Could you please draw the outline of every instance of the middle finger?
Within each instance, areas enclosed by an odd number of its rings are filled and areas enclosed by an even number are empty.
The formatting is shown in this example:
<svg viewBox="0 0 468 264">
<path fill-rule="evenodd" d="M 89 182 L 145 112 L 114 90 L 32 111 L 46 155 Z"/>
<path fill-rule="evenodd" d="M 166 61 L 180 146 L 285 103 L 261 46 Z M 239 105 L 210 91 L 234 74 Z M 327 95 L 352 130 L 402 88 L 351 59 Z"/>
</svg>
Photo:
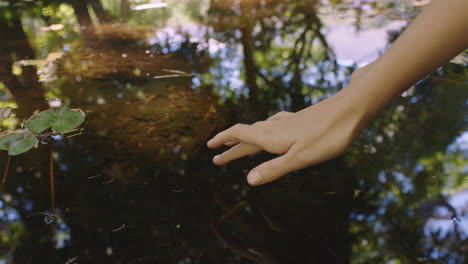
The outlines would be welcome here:
<svg viewBox="0 0 468 264">
<path fill-rule="evenodd" d="M 262 149 L 256 146 L 247 144 L 245 143 L 239 143 L 238 145 L 234 146 L 228 150 L 219 155 L 218 155 L 213 158 L 213 162 L 218 165 L 223 165 L 228 163 L 233 160 L 249 155 L 252 155 L 261 151 Z"/>
</svg>

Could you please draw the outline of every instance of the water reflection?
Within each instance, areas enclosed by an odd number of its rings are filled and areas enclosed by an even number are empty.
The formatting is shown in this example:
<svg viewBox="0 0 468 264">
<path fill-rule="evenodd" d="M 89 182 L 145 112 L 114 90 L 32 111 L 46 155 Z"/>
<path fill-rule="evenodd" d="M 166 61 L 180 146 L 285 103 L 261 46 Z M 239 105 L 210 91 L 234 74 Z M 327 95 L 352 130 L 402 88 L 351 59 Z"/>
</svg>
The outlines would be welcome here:
<svg viewBox="0 0 468 264">
<path fill-rule="evenodd" d="M 154 263 L 416 263 L 463 263 L 465 256 L 467 200 L 466 196 L 467 148 L 456 139 L 466 130 L 467 70 L 463 65 L 447 65 L 401 96 L 371 124 L 346 155 L 322 165 L 304 169 L 266 186 L 251 188 L 245 184 L 245 171 L 270 156 L 265 154 L 240 160 L 219 169 L 210 163 L 211 152 L 204 147 L 206 138 L 235 122 L 251 122 L 281 110 L 297 110 L 325 98 L 345 85 L 353 69 L 367 60 L 342 59 L 341 40 L 335 38 L 332 30 L 337 16 L 364 36 L 380 29 L 399 29 L 418 9 L 411 4 L 369 1 L 331 1 L 324 6 L 322 1 L 277 0 L 203 1 L 181 0 L 161 8 L 147 9 L 140 7 L 150 1 L 81 1 L 0 1 L 0 29 L 7 41 L 0 42 L 0 105 L 17 107 L 17 118 L 1 120 L 2 130 L 17 127 L 37 109 L 60 106 L 79 107 L 88 112 L 83 134 L 75 137 L 56 136 L 53 149 L 46 144 L 24 155 L 12 158 L 7 184 L 0 193 L 1 261 L 16 263 Z M 51 212 L 48 176 L 48 156 L 55 157 L 57 211 Z M 1 169 L 6 163 L 6 153 L 1 153 Z M 381 47 L 369 47 L 371 52 L 388 44 L 380 39 Z"/>
<path fill-rule="evenodd" d="M 327 245 L 328 242 L 319 234 L 304 234 L 298 230 L 291 229 L 281 226 L 272 219 L 263 209 L 252 205 L 244 201 L 231 208 L 230 208 L 222 195 L 216 193 L 215 200 L 218 205 L 222 207 L 225 212 L 219 219 L 211 223 L 211 228 L 218 239 L 222 240 L 233 252 L 257 263 L 339 263 L 338 257 Z M 235 226 L 228 227 L 226 221 L 232 221 Z M 240 229 L 240 232 L 233 232 L 229 229 L 237 230 Z"/>
</svg>

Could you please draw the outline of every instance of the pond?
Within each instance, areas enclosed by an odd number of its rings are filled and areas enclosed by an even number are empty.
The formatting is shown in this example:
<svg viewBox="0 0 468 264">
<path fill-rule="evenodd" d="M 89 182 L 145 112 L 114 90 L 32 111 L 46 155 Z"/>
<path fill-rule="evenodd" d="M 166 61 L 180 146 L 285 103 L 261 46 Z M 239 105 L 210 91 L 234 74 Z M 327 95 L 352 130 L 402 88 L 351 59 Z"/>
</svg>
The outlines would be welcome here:
<svg viewBox="0 0 468 264">
<path fill-rule="evenodd" d="M 345 154 L 328 162 L 296 171 L 274 182 L 256 188 L 247 184 L 246 175 L 249 170 L 274 156 L 267 153 L 242 158 L 224 166 L 214 166 L 211 158 L 222 150 L 207 149 L 206 142 L 217 133 L 237 123 L 253 123 L 281 111 L 297 111 L 332 95 L 348 84 L 352 71 L 375 60 L 408 25 L 427 1 L 265 0 L 178 0 L 168 1 L 130 0 L 0 0 L 0 83 L 1 131 L 16 130 L 38 110 L 64 107 L 82 110 L 86 118 L 80 126 L 65 134 L 47 133 L 39 135 L 38 147 L 19 155 L 9 156 L 7 151 L 0 151 L 0 171 L 3 181 L 0 191 L 0 263 L 354 263 L 466 263 L 468 235 L 468 69 L 465 61 L 459 59 L 445 65 L 405 92 L 373 120 Z"/>
</svg>

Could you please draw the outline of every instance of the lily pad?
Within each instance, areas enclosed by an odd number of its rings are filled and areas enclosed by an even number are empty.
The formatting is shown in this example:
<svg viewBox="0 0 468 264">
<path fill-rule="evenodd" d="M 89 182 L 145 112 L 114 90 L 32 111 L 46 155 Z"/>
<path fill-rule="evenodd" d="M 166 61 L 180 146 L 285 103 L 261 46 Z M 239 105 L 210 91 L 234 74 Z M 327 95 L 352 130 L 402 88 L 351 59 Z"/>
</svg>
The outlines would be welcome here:
<svg viewBox="0 0 468 264">
<path fill-rule="evenodd" d="M 21 139 L 11 142 L 10 145 L 8 152 L 10 156 L 18 155 L 26 152 L 35 147 L 37 147 L 39 141 L 38 140 L 34 134 L 30 133 L 25 133 Z"/>
<path fill-rule="evenodd" d="M 83 123 L 85 119 L 85 113 L 79 109 L 75 109 L 64 108 L 56 110 L 56 118 L 54 122 L 52 124 L 52 131 L 56 133 L 65 133 L 70 131 L 74 129 Z"/>
<path fill-rule="evenodd" d="M 70 131 L 74 129 L 83 123 L 85 116 L 84 112 L 79 109 L 59 108 L 61 109 L 56 109 L 39 112 L 35 114 L 25 122 L 25 127 L 30 131 L 34 133 L 40 133 L 44 131 L 49 128 L 52 128 L 52 131 L 56 133 L 65 133 Z"/>
<path fill-rule="evenodd" d="M 8 154 L 12 156 L 18 155 L 24 153 L 37 146 L 39 141 L 35 135 L 29 131 L 25 130 L 18 130 L 11 133 L 0 139 L 0 148 L 8 150 Z"/>
<path fill-rule="evenodd" d="M 31 117 L 25 122 L 25 127 L 29 129 L 31 132 L 36 133 L 40 133 L 47 129 L 51 127 L 56 120 L 57 118 L 57 114 L 55 111 L 50 110 L 41 112 L 35 114 Z"/>
<path fill-rule="evenodd" d="M 22 137 L 21 133 L 11 132 L 9 133 L 4 133 L 1 135 L 0 136 L 0 149 L 8 150 L 11 142 L 15 141 Z"/>
</svg>

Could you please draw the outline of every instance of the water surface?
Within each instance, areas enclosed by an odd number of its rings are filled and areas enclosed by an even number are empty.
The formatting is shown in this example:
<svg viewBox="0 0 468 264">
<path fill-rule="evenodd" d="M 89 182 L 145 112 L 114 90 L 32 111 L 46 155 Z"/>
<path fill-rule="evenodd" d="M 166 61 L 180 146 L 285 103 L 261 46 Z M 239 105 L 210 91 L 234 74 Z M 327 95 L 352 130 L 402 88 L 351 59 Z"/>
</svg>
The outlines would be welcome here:
<svg viewBox="0 0 468 264">
<path fill-rule="evenodd" d="M 0 193 L 0 263 L 362 263 L 465 263 L 468 232 L 467 132 L 468 72 L 465 64 L 449 63 L 401 95 L 371 123 L 346 154 L 328 162 L 292 173 L 273 183 L 258 187 L 248 186 L 245 178 L 248 170 L 273 156 L 266 153 L 241 159 L 222 167 L 213 166 L 210 159 L 220 150 L 208 150 L 204 144 L 214 134 L 236 123 L 251 123 L 281 111 L 296 111 L 328 97 L 346 85 L 353 70 L 372 61 L 384 51 L 421 9 L 414 1 L 190 0 L 160 2 L 120 0 L 12 1 L 0 1 L 0 107 L 15 107 L 16 117 L 1 120 L 2 131 L 15 129 L 36 110 L 65 106 L 82 109 L 87 115 L 81 132 L 56 136 L 27 153 L 12 157 L 6 174 L 7 152 L 0 153 L 0 171 L 8 178 Z M 55 201 L 51 198 L 50 177 L 52 165 Z"/>
</svg>

